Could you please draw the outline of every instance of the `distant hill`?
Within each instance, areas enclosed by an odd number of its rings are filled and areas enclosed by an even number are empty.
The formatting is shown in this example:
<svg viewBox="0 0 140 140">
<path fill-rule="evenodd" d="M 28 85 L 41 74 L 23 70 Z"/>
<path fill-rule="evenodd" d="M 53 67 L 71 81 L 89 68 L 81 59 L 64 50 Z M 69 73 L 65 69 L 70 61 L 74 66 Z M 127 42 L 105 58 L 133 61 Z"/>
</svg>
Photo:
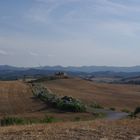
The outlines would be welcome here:
<svg viewBox="0 0 140 140">
<path fill-rule="evenodd" d="M 73 71 L 84 72 L 89 73 L 96 72 L 101 71 L 99 72 L 103 71 L 107 71 L 120 72 L 140 72 L 140 66 L 126 67 L 120 67 L 104 66 L 88 66 L 74 67 L 70 66 L 68 67 L 56 66 L 50 67 L 52 66 L 45 66 L 43 67 L 38 67 L 38 69 L 48 70 L 52 70 L 67 71 Z"/>
<path fill-rule="evenodd" d="M 47 76 L 55 73 L 56 72 L 61 71 L 65 72 L 70 75 L 84 78 L 88 78 L 96 81 L 117 81 L 115 80 L 119 81 L 127 78 L 140 76 L 140 66 L 128 67 L 118 67 L 100 66 L 90 66 L 74 67 L 68 66 L 70 67 L 55 66 L 51 66 L 37 67 L 31 68 L 17 67 L 5 65 L 0 65 L 0 80 L 13 80 L 17 79 L 22 78 L 25 76 L 39 77 L 43 76 Z M 126 81 L 125 79 L 124 81 Z M 99 78 L 101 79 L 98 79 Z"/>
<path fill-rule="evenodd" d="M 62 71 L 80 72 L 90 73 L 95 72 L 109 71 L 116 72 L 140 72 L 140 66 L 126 67 L 122 67 L 106 66 L 88 66 L 74 67 L 70 66 L 66 67 L 60 66 L 45 66 L 41 67 L 36 67 L 32 68 L 32 69 L 43 70 L 47 70 Z M 0 70 L 24 70 L 31 69 L 31 68 L 16 67 L 7 65 L 0 65 Z"/>
</svg>

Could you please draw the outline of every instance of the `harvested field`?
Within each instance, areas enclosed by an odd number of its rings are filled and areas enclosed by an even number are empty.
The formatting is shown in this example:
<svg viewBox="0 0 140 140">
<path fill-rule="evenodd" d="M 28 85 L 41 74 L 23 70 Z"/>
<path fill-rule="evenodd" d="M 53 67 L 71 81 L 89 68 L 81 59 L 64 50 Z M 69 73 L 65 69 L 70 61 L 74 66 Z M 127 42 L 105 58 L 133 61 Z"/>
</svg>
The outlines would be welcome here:
<svg viewBox="0 0 140 140">
<path fill-rule="evenodd" d="M 0 84 L 0 115 L 9 115 L 22 114 L 27 113 L 36 112 L 46 106 L 45 105 L 45 104 L 39 100 L 37 101 L 33 99 L 33 95 L 29 86 L 26 84 L 22 82 L 18 81 L 6 81 L 8 82 L 1 81 Z"/>
<path fill-rule="evenodd" d="M 103 106 L 106 107 L 111 108 L 109 107 L 114 107 L 120 110 L 121 109 L 125 109 L 134 110 L 135 106 L 140 106 L 140 86 L 132 85 L 126 85 L 104 84 L 100 84 L 87 81 L 75 78 L 71 78 L 71 79 L 52 80 L 52 81 L 43 82 L 44 85 L 56 94 L 60 95 L 64 95 L 73 96 L 73 97 L 81 100 L 85 103 L 90 105 L 93 101 L 96 101 Z M 7 116 L 13 116 L 31 118 L 40 118 L 44 117 L 44 115 L 54 116 L 55 118 L 62 119 L 65 121 L 69 120 L 73 120 L 77 117 L 79 117 L 83 120 L 87 120 L 88 118 L 92 119 L 94 118 L 92 114 L 88 113 L 70 113 L 63 112 L 47 107 L 47 105 L 39 100 L 34 98 L 31 89 L 31 87 L 27 84 L 23 82 L 19 81 L 1 81 L 0 84 L 0 117 Z"/>
<path fill-rule="evenodd" d="M 87 81 L 76 78 L 73 78 L 69 79 L 65 79 L 48 81 L 43 84 L 55 93 L 55 94 L 62 95 L 72 96 L 81 100 L 85 103 L 90 105 L 91 103 L 95 101 L 105 107 L 111 108 L 109 107 L 114 107 L 119 110 L 124 109 L 134 110 L 136 108 L 134 107 L 140 106 L 140 86 L 138 85 L 130 85 L 118 84 L 114 84 L 96 83 Z"/>
<path fill-rule="evenodd" d="M 136 119 L 138 120 L 130 120 L 110 121 L 94 121 L 76 122 L 58 123 L 43 125 L 35 125 L 19 126 L 1 127 L 0 130 L 0 140 L 12 140 L 12 139 L 16 140 L 20 140 L 24 139 L 29 140 L 75 140 L 137 140 L 140 136 L 140 120 Z"/>
<path fill-rule="evenodd" d="M 28 118 L 44 118 L 45 115 L 52 116 L 55 118 L 65 121 L 70 120 L 74 121 L 76 117 L 79 117 L 84 120 L 93 119 L 94 117 L 92 114 L 88 113 L 79 113 L 63 112 L 53 109 L 49 107 L 43 102 L 38 99 L 34 98 L 33 94 L 29 85 L 20 81 L 1 81 L 0 84 L 0 118 L 2 118 L 5 116 L 21 117 Z"/>
</svg>

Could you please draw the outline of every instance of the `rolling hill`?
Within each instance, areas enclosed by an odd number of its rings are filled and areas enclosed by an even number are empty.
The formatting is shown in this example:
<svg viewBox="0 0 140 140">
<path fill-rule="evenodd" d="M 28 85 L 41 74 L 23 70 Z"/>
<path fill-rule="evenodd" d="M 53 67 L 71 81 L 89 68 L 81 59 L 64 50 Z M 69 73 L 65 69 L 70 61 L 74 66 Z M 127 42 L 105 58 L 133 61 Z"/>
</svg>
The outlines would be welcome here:
<svg viewBox="0 0 140 140">
<path fill-rule="evenodd" d="M 140 106 L 140 101 L 139 103 L 140 97 L 140 86 L 135 85 L 131 85 L 113 84 L 99 83 L 91 82 L 77 78 L 71 78 L 67 79 L 55 80 L 44 82 L 42 83 L 53 92 L 56 94 L 61 95 L 63 95 L 72 96 L 81 100 L 85 103 L 90 105 L 94 102 L 96 102 L 102 105 L 102 106 L 110 108 L 110 107 L 114 107 L 118 109 L 118 110 L 125 109 L 134 110 L 135 107 Z"/>
</svg>

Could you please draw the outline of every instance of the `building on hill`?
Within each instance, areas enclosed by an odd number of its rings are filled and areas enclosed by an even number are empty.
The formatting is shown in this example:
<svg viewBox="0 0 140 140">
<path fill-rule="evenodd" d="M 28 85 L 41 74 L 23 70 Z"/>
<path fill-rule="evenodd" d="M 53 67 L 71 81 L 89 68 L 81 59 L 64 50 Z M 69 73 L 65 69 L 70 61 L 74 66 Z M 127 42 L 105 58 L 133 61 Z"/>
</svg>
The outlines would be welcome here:
<svg viewBox="0 0 140 140">
<path fill-rule="evenodd" d="M 63 72 L 56 72 L 55 75 L 55 77 L 62 78 L 67 78 L 68 77 L 67 73 Z"/>
</svg>

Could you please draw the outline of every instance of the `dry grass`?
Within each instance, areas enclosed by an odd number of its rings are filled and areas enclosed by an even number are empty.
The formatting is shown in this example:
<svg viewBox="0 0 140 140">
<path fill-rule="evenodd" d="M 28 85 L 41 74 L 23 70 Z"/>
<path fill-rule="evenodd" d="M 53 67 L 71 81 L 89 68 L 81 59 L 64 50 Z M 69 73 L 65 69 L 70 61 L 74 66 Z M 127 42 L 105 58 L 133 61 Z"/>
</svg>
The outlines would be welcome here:
<svg viewBox="0 0 140 140">
<path fill-rule="evenodd" d="M 18 114 L 22 114 L 31 112 L 35 112 L 41 109 L 43 108 L 41 107 L 45 107 L 44 103 L 40 102 L 39 100 L 37 101 L 32 98 L 33 96 L 30 87 L 22 82 L 18 81 L 12 81 L 8 82 L 1 81 L 0 84 L 0 115 L 7 115 Z"/>
<path fill-rule="evenodd" d="M 132 140 L 140 135 L 140 119 L 130 120 L 110 121 L 100 120 L 92 121 L 70 122 L 62 122 L 44 125 L 32 125 L 20 126 L 0 127 L 0 140 L 67 140 L 114 140 Z M 99 84 L 86 81 L 79 79 L 65 79 L 61 80 L 57 80 L 43 83 L 48 87 L 55 93 L 61 95 L 67 95 L 72 96 L 79 99 L 88 104 L 94 101 L 98 102 L 104 106 L 108 107 L 123 108 L 133 109 L 140 104 L 139 99 L 140 101 L 140 86 L 131 85 Z M 19 81 L 5 82 L 1 81 L 0 84 L 0 117 L 10 115 L 21 117 L 32 118 L 38 118 L 43 117 L 46 112 L 49 116 L 53 116 L 56 118 L 64 119 L 64 121 L 71 120 L 79 116 L 84 119 L 92 119 L 91 114 L 87 113 L 65 113 L 59 112 L 55 110 L 47 109 L 46 105 L 40 101 L 32 98 L 33 96 L 30 87 L 26 84 Z M 41 109 L 45 108 L 45 110 Z"/>
<path fill-rule="evenodd" d="M 33 96 L 33 94 L 29 86 L 29 85 L 26 84 L 20 81 L 1 81 L 0 84 L 0 118 L 2 118 L 4 116 L 8 116 L 28 118 L 28 119 L 33 118 L 44 118 L 45 115 L 52 116 L 57 119 L 64 121 L 71 120 L 75 120 L 75 118 L 81 116 L 79 117 L 83 120 L 93 119 L 94 117 L 92 114 L 88 113 L 68 113 L 64 112 L 64 113 L 57 111 L 59 110 L 52 109 L 38 99 L 34 99 Z"/>
<path fill-rule="evenodd" d="M 44 125 L 37 125 L 17 126 L 13 126 L 0 128 L 0 140 L 67 140 L 100 140 L 104 138 L 104 140 L 135 140 L 136 136 L 140 136 L 140 120 L 136 119 L 138 120 L 122 120 L 114 122 L 104 121 L 95 121 L 75 122 L 59 123 Z"/>
<path fill-rule="evenodd" d="M 76 98 L 78 98 L 87 104 L 91 104 L 94 101 L 96 101 L 103 106 L 108 107 L 114 107 L 120 110 L 123 109 L 135 110 L 134 109 L 135 107 L 140 106 L 140 86 L 138 85 L 131 85 L 113 84 L 95 83 L 79 79 L 74 78 L 72 79 L 64 79 L 51 81 L 44 83 L 46 87 L 47 87 L 55 93 L 59 95 L 65 95 L 72 96 Z"/>
</svg>

